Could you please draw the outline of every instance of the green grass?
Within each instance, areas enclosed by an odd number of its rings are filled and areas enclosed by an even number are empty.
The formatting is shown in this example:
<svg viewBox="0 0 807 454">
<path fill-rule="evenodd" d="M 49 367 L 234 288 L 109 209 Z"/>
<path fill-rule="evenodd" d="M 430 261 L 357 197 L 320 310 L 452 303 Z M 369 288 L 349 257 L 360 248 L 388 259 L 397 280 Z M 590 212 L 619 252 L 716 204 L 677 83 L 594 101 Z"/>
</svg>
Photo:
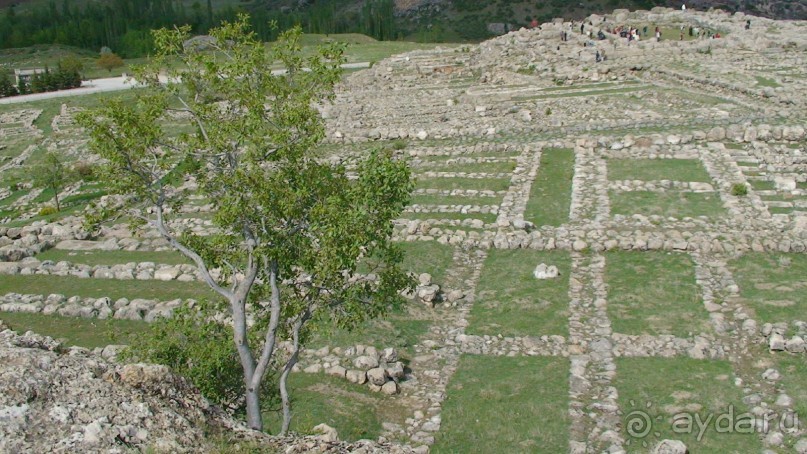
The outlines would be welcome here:
<svg viewBox="0 0 807 454">
<path fill-rule="evenodd" d="M 751 186 L 754 190 L 774 190 L 775 186 L 774 182 L 765 180 L 750 180 L 749 182 Z"/>
<path fill-rule="evenodd" d="M 692 453 L 741 453 L 760 452 L 762 448 L 757 433 L 721 433 L 716 430 L 716 420 L 733 408 L 734 422 L 748 410 L 742 402 L 742 390 L 734 385 L 734 372 L 728 361 L 700 360 L 685 358 L 617 358 L 617 373 L 614 383 L 619 395 L 618 402 L 623 415 L 623 434 L 630 443 L 628 452 L 649 452 L 648 448 L 643 448 L 643 442 L 647 442 L 650 448 L 662 439 L 677 439 L 683 441 Z M 646 438 L 633 437 L 627 430 L 630 421 L 643 421 L 642 413 L 648 415 L 653 424 Z M 699 427 L 695 419 L 697 413 L 704 428 L 699 440 Z M 687 424 L 686 414 L 691 416 L 691 424 Z M 708 416 L 712 415 L 711 423 L 705 424 Z"/>
<path fill-rule="evenodd" d="M 511 336 L 564 335 L 568 333 L 567 323 L 569 302 L 568 295 L 568 284 L 570 268 L 570 259 L 568 253 L 559 251 L 506 250 L 494 249 L 490 253 L 484 264 L 482 275 L 477 288 L 477 300 L 472 309 L 467 330 L 470 334 L 482 334 Z M 561 275 L 554 279 L 538 280 L 533 277 L 534 268 L 541 263 L 557 266 Z"/>
<path fill-rule="evenodd" d="M 172 265 L 192 263 L 179 253 L 172 251 L 163 251 L 159 252 L 145 251 L 82 251 L 62 250 L 53 248 L 37 255 L 36 258 L 42 261 L 47 260 L 51 260 L 55 262 L 66 261 L 79 264 L 96 265 L 110 265 L 125 264 L 131 262 L 153 262 L 157 264 L 167 264 Z"/>
<path fill-rule="evenodd" d="M 781 383 L 785 391 L 795 402 L 794 411 L 799 415 L 802 426 L 805 424 L 805 415 L 807 415 L 807 377 L 807 361 L 797 354 L 782 354 L 775 355 L 776 369 L 779 370 L 782 376 Z M 760 374 L 764 371 L 759 371 Z"/>
<path fill-rule="evenodd" d="M 711 182 L 711 178 L 699 160 L 695 159 L 608 159 L 608 176 L 610 181 L 633 180 L 653 181 L 660 180 L 695 182 Z"/>
<path fill-rule="evenodd" d="M 673 192 L 631 191 L 626 192 L 614 191 L 609 191 L 612 214 L 632 215 L 637 214 L 648 216 L 654 215 L 677 218 L 704 216 L 713 219 L 726 215 L 718 193 Z"/>
<path fill-rule="evenodd" d="M 402 266 L 405 270 L 416 273 L 429 273 L 432 277 L 432 281 L 441 284 L 444 282 L 447 270 L 453 265 L 454 246 L 442 244 L 432 241 L 419 241 L 417 242 L 407 242 L 399 243 L 405 254 Z"/>
<path fill-rule="evenodd" d="M 735 150 L 743 150 L 745 149 L 745 145 L 741 143 L 738 143 L 731 142 L 727 143 L 723 143 L 726 149 Z"/>
<path fill-rule="evenodd" d="M 413 347 L 428 330 L 432 322 L 428 320 L 419 320 L 408 317 L 404 314 L 393 314 L 384 319 L 380 319 L 369 321 L 351 331 L 339 329 L 313 336 L 313 340 L 306 347 L 311 348 L 320 348 L 324 346 L 337 347 L 350 347 L 358 344 L 374 346 L 378 349 L 392 347 L 396 348 L 402 358 L 411 359 L 414 355 Z"/>
<path fill-rule="evenodd" d="M 30 191 L 26 190 L 19 190 L 13 192 L 7 197 L 1 200 L 0 201 L 0 207 L 6 207 L 11 205 Z"/>
<path fill-rule="evenodd" d="M 497 215 L 489 213 L 466 213 L 468 214 L 460 213 L 423 213 L 407 212 L 402 214 L 401 219 L 418 220 L 454 220 L 477 219 L 482 220 L 484 223 L 489 224 L 496 222 Z"/>
<path fill-rule="evenodd" d="M 753 312 L 751 316 L 762 323 L 789 322 L 793 320 L 804 320 L 807 312 L 807 301 L 804 296 L 807 292 L 807 254 L 774 254 L 749 253 L 729 262 L 729 266 L 740 289 L 741 303 Z"/>
<path fill-rule="evenodd" d="M 386 416 L 396 411 L 398 407 L 385 394 L 371 392 L 368 387 L 355 385 L 344 379 L 321 374 L 293 373 L 289 379 L 289 392 L 291 396 L 293 415 L 290 430 L 299 433 L 310 433 L 316 425 L 324 423 L 336 429 L 341 440 L 354 441 L 361 439 L 377 439 L 382 429 L 381 422 L 388 420 Z M 279 412 L 264 412 L 265 429 L 270 433 L 278 433 L 283 419 Z"/>
<path fill-rule="evenodd" d="M 431 453 L 506 453 L 567 452 L 569 440 L 568 393 L 568 360 L 560 358 L 493 357 L 464 355 L 448 386 L 446 399 L 443 404 L 442 424 Z"/>
<path fill-rule="evenodd" d="M 504 178 L 477 178 L 455 177 L 420 177 L 415 179 L 415 189 L 438 189 L 442 190 L 465 189 L 501 191 L 505 191 L 509 189 L 510 185 L 510 179 Z"/>
<path fill-rule="evenodd" d="M 789 207 L 769 207 L 768 210 L 770 214 L 789 214 L 793 213 L 794 209 L 795 208 Z"/>
<path fill-rule="evenodd" d="M 708 322 L 708 314 L 703 306 L 700 289 L 695 280 L 694 264 L 688 255 L 680 253 L 648 252 L 624 252 L 620 251 L 607 253 L 605 278 L 608 288 L 608 310 L 615 332 L 626 334 L 647 334 L 651 335 L 670 334 L 682 337 L 689 337 L 689 333 L 697 334 L 710 330 Z"/>
<path fill-rule="evenodd" d="M 757 86 L 764 87 L 766 87 L 777 88 L 782 86 L 774 80 L 772 79 L 760 76 L 755 76 L 755 79 L 757 83 Z"/>
<path fill-rule="evenodd" d="M 77 346 L 89 348 L 103 347 L 110 344 L 127 344 L 136 341 L 138 337 L 148 331 L 148 323 L 139 321 L 107 319 L 102 320 L 39 314 L 0 312 L 0 319 L 11 328 L 21 334 L 29 330 L 61 340 L 67 346 Z"/>
<path fill-rule="evenodd" d="M 26 294 L 62 294 L 69 297 L 76 296 L 96 298 L 103 297 L 108 297 L 114 300 L 121 298 L 133 299 L 137 298 L 154 299 L 163 301 L 167 300 L 192 298 L 197 300 L 213 298 L 215 296 L 204 283 L 196 282 L 161 281 L 153 280 L 142 281 L 138 280 L 129 280 L 82 278 L 70 276 L 36 275 L 11 275 L 3 277 L 0 281 L 0 295 L 12 292 Z"/>
<path fill-rule="evenodd" d="M 463 158 L 483 158 L 487 157 L 504 158 L 514 158 L 520 155 L 520 152 L 514 151 L 503 151 L 499 152 L 495 151 L 488 151 L 486 152 L 459 154 L 448 154 L 432 155 L 419 157 L 424 166 L 428 166 L 432 164 L 443 164 L 448 160 Z"/>
<path fill-rule="evenodd" d="M 428 171 L 449 172 L 478 173 L 512 173 L 516 166 L 516 161 L 495 162 L 471 163 L 454 163 L 450 164 L 440 163 L 437 165 L 430 163 L 423 163 L 414 170 L 420 172 Z"/>
<path fill-rule="evenodd" d="M 532 222 L 538 226 L 546 225 L 553 226 L 558 226 L 568 221 L 572 194 L 572 179 L 574 175 L 574 165 L 575 157 L 572 149 L 544 149 L 541 156 L 539 169 L 531 188 L 530 194 L 525 213 L 525 219 Z"/>
<path fill-rule="evenodd" d="M 469 196 L 451 196 L 422 194 L 417 194 L 412 196 L 412 203 L 420 205 L 498 205 L 502 200 L 502 196 L 491 197 Z"/>
</svg>

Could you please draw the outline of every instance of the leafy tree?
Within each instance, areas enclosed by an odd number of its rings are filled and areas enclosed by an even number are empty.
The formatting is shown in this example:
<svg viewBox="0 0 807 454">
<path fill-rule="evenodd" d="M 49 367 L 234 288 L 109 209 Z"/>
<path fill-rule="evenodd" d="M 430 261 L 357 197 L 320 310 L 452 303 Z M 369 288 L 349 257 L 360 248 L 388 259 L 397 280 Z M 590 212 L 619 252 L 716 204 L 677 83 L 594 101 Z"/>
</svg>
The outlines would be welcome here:
<svg viewBox="0 0 807 454">
<path fill-rule="evenodd" d="M 71 73 L 76 73 L 80 75 L 82 74 L 85 68 L 84 62 L 78 57 L 74 55 L 69 55 L 58 62 L 58 67 L 66 72 Z"/>
<path fill-rule="evenodd" d="M 12 83 L 8 74 L 2 74 L 0 77 L 0 97 L 5 97 L 14 96 L 19 94 L 16 88 Z"/>
<path fill-rule="evenodd" d="M 37 166 L 35 174 L 35 184 L 40 187 L 52 190 L 54 193 L 54 199 L 57 211 L 61 210 L 59 198 L 59 193 L 64 186 L 70 181 L 70 173 L 68 168 L 66 168 L 59 156 L 52 152 L 47 152 L 41 164 Z"/>
<path fill-rule="evenodd" d="M 110 52 L 106 53 L 102 53 L 96 62 L 97 66 L 110 72 L 114 69 L 120 67 L 124 65 L 123 59 L 115 53 Z"/>
<path fill-rule="evenodd" d="M 349 178 L 345 163 L 335 163 L 317 154 L 314 147 L 324 138 L 324 124 L 314 105 L 332 99 L 333 88 L 340 78 L 344 46 L 334 43 L 323 46 L 310 58 L 302 58 L 299 27 L 285 32 L 269 51 L 249 28 L 247 15 L 212 30 L 216 53 L 182 48 L 191 31 L 189 26 L 154 32 L 156 57 L 150 66 L 136 69 L 135 77 L 147 86 L 135 103 L 109 100 L 101 110 L 83 112 L 78 119 L 91 135 L 91 148 L 106 160 L 109 190 L 129 197 L 121 209 L 155 229 L 175 248 L 194 262 L 205 282 L 226 301 L 243 378 L 247 423 L 253 429 L 262 429 L 260 387 L 268 373 L 276 364 L 283 415 L 282 434 L 288 431 L 291 415 L 287 378 L 298 359 L 299 351 L 311 333 L 334 326 L 352 328 L 369 318 L 379 316 L 401 301 L 400 292 L 411 286 L 411 279 L 400 269 L 401 251 L 391 242 L 392 222 L 408 203 L 411 187 L 409 167 L 386 151 L 375 150 L 357 164 L 355 175 Z M 167 222 L 188 199 L 188 190 L 179 188 L 190 175 L 198 182 L 198 192 L 212 202 L 216 233 L 205 236 L 176 230 Z M 162 126 L 171 101 L 191 116 L 196 131 L 171 140 Z M 175 56 L 185 67 L 165 70 L 165 58 Z M 281 76 L 272 76 L 268 70 L 277 62 L 288 70 Z M 160 69 L 167 72 L 169 84 L 159 83 Z M 358 263 L 366 264 L 372 273 L 358 273 Z M 252 335 L 261 340 L 257 345 L 248 341 Z"/>
</svg>

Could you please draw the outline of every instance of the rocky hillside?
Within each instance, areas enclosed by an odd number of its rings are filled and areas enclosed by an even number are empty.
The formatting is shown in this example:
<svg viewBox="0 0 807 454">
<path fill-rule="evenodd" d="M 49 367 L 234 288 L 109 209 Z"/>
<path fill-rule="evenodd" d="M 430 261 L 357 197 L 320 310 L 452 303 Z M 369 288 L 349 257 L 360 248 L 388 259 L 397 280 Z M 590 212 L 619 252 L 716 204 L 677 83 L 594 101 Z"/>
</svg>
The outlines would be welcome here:
<svg viewBox="0 0 807 454">
<path fill-rule="evenodd" d="M 108 453 L 137 451 L 160 452 L 220 452 L 222 446 L 234 441 L 245 442 L 265 452 L 324 452 L 405 453 L 413 451 L 404 447 L 392 447 L 371 442 L 350 444 L 335 441 L 332 436 L 281 439 L 250 431 L 202 397 L 197 390 L 164 366 L 141 364 L 122 365 L 108 360 L 110 348 L 99 354 L 78 347 L 64 348 L 50 337 L 41 336 L 30 332 L 20 335 L 9 329 L 0 321 L 0 408 L 0 452 L 10 453 L 33 452 L 59 452 Z"/>
</svg>

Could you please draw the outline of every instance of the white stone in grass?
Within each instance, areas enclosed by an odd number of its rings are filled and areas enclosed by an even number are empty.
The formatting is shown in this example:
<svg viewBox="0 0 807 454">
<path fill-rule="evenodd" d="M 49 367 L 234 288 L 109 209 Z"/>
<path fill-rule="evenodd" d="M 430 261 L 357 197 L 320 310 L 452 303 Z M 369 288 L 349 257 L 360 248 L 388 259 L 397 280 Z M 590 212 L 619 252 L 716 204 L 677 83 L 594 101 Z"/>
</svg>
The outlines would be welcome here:
<svg viewBox="0 0 807 454">
<path fill-rule="evenodd" d="M 687 454 L 688 451 L 686 446 L 683 442 L 679 440 L 675 440 L 665 439 L 660 442 L 652 451 L 653 454 Z"/>
<path fill-rule="evenodd" d="M 540 263 L 535 269 L 533 274 L 535 278 L 540 280 L 553 279 L 559 276 L 559 272 L 556 266 L 552 265 L 547 265 L 544 263 Z"/>
<path fill-rule="evenodd" d="M 313 432 L 319 434 L 317 437 L 320 440 L 326 442 L 334 442 L 339 441 L 338 433 L 336 429 L 323 423 L 316 426 L 312 429 Z"/>
</svg>

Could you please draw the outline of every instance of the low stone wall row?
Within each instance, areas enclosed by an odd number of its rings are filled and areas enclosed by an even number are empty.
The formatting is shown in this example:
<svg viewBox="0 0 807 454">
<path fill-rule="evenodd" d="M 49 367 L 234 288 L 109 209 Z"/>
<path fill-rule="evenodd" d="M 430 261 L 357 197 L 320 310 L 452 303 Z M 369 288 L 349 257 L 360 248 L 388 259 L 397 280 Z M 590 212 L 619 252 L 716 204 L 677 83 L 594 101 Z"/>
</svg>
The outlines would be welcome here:
<svg viewBox="0 0 807 454">
<path fill-rule="evenodd" d="M 47 260 L 40 261 L 30 256 L 18 262 L 0 262 L 0 274 L 13 275 L 41 275 L 74 276 L 80 278 L 94 278 L 128 280 L 152 280 L 189 282 L 202 280 L 196 266 L 188 264 L 174 265 L 156 264 L 152 262 L 131 263 L 108 266 L 104 265 L 96 265 L 78 264 L 65 261 L 55 262 Z"/>
<path fill-rule="evenodd" d="M 72 317 L 107 319 L 111 318 L 151 322 L 160 317 L 170 317 L 174 309 L 184 304 L 194 305 L 196 301 L 179 299 L 168 301 L 161 301 L 145 299 L 131 299 L 123 298 L 115 300 L 106 297 L 96 298 L 68 297 L 60 294 L 40 295 L 10 293 L 0 297 L 0 311 L 10 312 L 39 313 L 46 315 L 58 315 Z"/>
<path fill-rule="evenodd" d="M 681 192 L 714 192 L 715 190 L 711 184 L 698 182 L 677 181 L 665 180 L 653 181 L 631 180 L 624 180 L 620 181 L 613 181 L 609 183 L 609 190 L 628 192 L 626 191 L 633 191 L 666 192 L 670 190 L 675 190 Z"/>
<path fill-rule="evenodd" d="M 483 249 L 516 249 L 594 251 L 626 250 L 647 251 L 659 250 L 668 251 L 693 251 L 723 253 L 764 252 L 799 253 L 807 252 L 807 239 L 795 238 L 785 236 L 765 238 L 765 234 L 750 231 L 742 232 L 682 232 L 671 230 L 666 231 L 646 232 L 587 229 L 572 230 L 543 228 L 539 231 L 467 231 L 439 228 L 427 222 L 416 229 L 397 228 L 393 238 L 398 241 L 436 241 L 442 244 L 460 245 L 464 247 L 477 247 Z"/>
</svg>

